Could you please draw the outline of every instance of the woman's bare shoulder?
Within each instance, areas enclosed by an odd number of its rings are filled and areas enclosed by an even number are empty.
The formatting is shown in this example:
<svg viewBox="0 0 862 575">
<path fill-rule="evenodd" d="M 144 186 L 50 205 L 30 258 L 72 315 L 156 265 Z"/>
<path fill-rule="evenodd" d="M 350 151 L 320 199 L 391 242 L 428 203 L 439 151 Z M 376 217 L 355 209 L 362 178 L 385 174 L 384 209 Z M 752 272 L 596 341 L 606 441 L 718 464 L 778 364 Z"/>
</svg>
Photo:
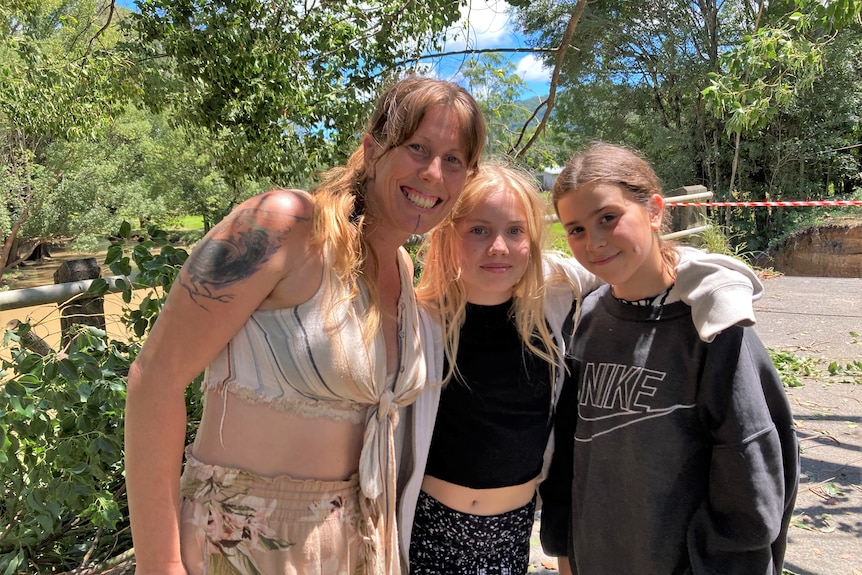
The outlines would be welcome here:
<svg viewBox="0 0 862 575">
<path fill-rule="evenodd" d="M 285 216 L 289 216 L 299 221 L 310 221 L 313 214 L 314 204 L 312 196 L 303 190 L 293 189 L 274 189 L 246 199 L 232 211 L 228 218 L 242 218 L 249 217 L 261 220 L 262 225 L 271 217 L 276 217 L 279 222 Z"/>
</svg>

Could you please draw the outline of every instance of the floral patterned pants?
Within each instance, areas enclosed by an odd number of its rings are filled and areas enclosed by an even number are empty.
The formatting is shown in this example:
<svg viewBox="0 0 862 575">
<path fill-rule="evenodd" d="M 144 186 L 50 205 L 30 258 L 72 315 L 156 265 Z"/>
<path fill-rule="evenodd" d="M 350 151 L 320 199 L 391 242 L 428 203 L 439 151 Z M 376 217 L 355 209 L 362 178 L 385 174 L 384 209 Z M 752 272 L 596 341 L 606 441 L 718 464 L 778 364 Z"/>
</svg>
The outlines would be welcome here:
<svg viewBox="0 0 862 575">
<path fill-rule="evenodd" d="M 345 481 L 296 480 L 288 477 L 265 478 L 240 470 L 205 464 L 195 459 L 188 449 L 186 453 L 186 464 L 182 478 L 181 545 L 184 563 L 189 575 L 354 575 L 365 572 L 361 540 L 357 530 L 359 485 L 357 476 Z"/>
<path fill-rule="evenodd" d="M 527 573 L 530 549 L 530 542 L 536 503 L 535 497 L 525 506 L 499 515 L 483 516 L 459 512 L 444 505 L 424 492 L 420 492 L 411 538 L 409 553 L 411 575 L 523 575 Z"/>
</svg>

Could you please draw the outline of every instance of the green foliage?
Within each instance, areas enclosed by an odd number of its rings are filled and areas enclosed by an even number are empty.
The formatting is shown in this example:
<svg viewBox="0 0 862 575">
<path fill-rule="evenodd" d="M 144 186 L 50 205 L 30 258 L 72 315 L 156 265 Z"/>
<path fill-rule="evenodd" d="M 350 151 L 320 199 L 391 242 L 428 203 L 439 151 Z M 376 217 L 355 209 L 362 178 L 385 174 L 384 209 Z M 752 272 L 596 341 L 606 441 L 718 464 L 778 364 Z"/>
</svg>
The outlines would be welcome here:
<svg viewBox="0 0 862 575">
<path fill-rule="evenodd" d="M 167 232 L 151 226 L 147 232 L 147 237 L 131 247 L 131 258 L 136 266 L 137 272 L 132 281 L 117 280 L 117 287 L 122 289 L 124 303 L 131 304 L 134 290 L 146 290 L 136 309 L 126 310 L 125 321 L 136 337 L 141 338 L 151 329 L 157 318 L 173 283 L 188 255 L 185 250 L 176 248 L 169 244 Z M 124 251 L 131 238 L 131 225 L 127 222 L 122 223 L 118 236 L 121 241 L 113 245 L 107 250 L 105 262 L 115 274 L 129 277 L 132 273 L 132 260 Z M 108 290 L 107 282 L 96 280 L 91 286 L 91 292 L 101 295 Z M 136 291 L 134 295 L 141 298 L 141 291 Z M 155 256 L 153 252 L 158 246 L 160 250 Z"/>
<path fill-rule="evenodd" d="M 487 132 L 486 155 L 494 157 L 512 157 L 525 146 L 538 127 L 540 115 L 534 115 L 539 98 L 522 101 L 520 96 L 526 89 L 526 84 L 515 72 L 515 65 L 498 54 L 485 54 L 468 59 L 461 67 L 461 76 L 465 86 L 476 99 L 486 120 Z M 530 168 L 538 169 L 544 166 L 556 165 L 559 161 L 551 139 L 547 137 L 531 147 L 521 161 Z"/>
<path fill-rule="evenodd" d="M 790 109 L 800 95 L 809 90 L 824 71 L 824 50 L 835 32 L 860 21 L 862 2 L 851 0 L 824 3 L 816 0 L 796 0 L 793 10 L 743 36 L 732 49 L 722 54 L 720 70 L 709 74 L 710 84 L 701 92 L 717 117 L 725 122 L 725 128 L 729 133 L 740 134 L 761 129 L 782 109 Z"/>
<path fill-rule="evenodd" d="M 745 250 L 744 244 L 736 243 L 733 241 L 733 237 L 729 236 L 723 227 L 713 221 L 707 221 L 707 229 L 698 234 L 700 245 L 701 247 L 711 253 L 722 254 L 737 258 L 746 263 L 749 262 L 748 254 Z"/>
<path fill-rule="evenodd" d="M 829 375 L 838 376 L 845 376 L 851 378 L 851 381 L 855 383 L 862 383 L 862 362 L 857 360 L 852 362 L 842 365 L 837 362 L 831 362 L 828 367 Z"/>
<path fill-rule="evenodd" d="M 862 384 L 862 361 L 858 360 L 854 360 L 843 365 L 838 362 L 830 362 L 827 369 L 830 375 L 838 377 L 843 381 L 850 383 Z M 862 339 L 859 334 L 855 332 L 850 333 L 854 343 L 862 345 Z"/>
<path fill-rule="evenodd" d="M 59 140 L 94 139 L 122 107 L 129 94 L 128 74 L 129 60 L 116 48 L 121 36 L 118 25 L 121 17 L 114 3 L 97 0 L 49 0 L 42 2 L 16 2 L 0 4 L 0 20 L 5 31 L 0 46 L 0 147 L 0 199 L 8 211 L 8 219 L 0 224 L 0 229 L 6 242 L 0 263 L 5 266 L 18 256 L 9 250 L 28 218 L 41 219 L 47 229 L 65 220 L 53 216 L 52 207 L 67 197 L 60 188 L 64 176 L 46 169 L 45 156 L 51 144 Z M 44 238 L 50 235 L 24 230 L 22 240 L 31 237 Z M 83 221 L 89 212 L 81 212 Z"/>
<path fill-rule="evenodd" d="M 595 138 L 639 148 L 655 167 L 666 191 L 683 185 L 702 184 L 715 193 L 715 200 L 742 201 L 853 198 L 862 190 L 859 110 L 862 103 L 862 33 L 859 23 L 860 1 L 823 2 L 807 0 L 774 3 L 716 2 L 626 2 L 617 0 L 587 4 L 563 68 L 549 136 L 569 154 Z M 822 213 L 813 208 L 739 208 L 716 209 L 710 216 L 721 222 L 733 249 L 747 252 L 765 250 L 780 236 L 816 220 Z M 536 0 L 515 3 L 515 17 L 536 47 L 557 47 L 562 32 L 559 22 L 572 10 L 576 0 Z"/>
<path fill-rule="evenodd" d="M 818 44 L 796 36 L 793 29 L 779 28 L 764 28 L 751 35 L 746 35 L 735 49 L 722 55 L 722 73 L 714 72 L 709 74 L 710 85 L 701 91 L 717 118 L 724 121 L 727 132 L 732 134 L 749 132 L 763 128 L 782 108 L 786 109 L 793 104 L 798 95 L 809 89 L 822 70 L 822 59 L 821 48 Z"/>
<path fill-rule="evenodd" d="M 783 382 L 786 387 L 800 387 L 803 383 L 801 377 L 815 377 L 818 373 L 817 365 L 820 361 L 810 358 L 805 358 L 789 352 L 769 349 L 768 352 Z"/>
<path fill-rule="evenodd" d="M 247 177 L 286 183 L 334 164 L 356 145 L 355 135 L 368 115 L 368 107 L 380 86 L 436 44 L 435 37 L 459 17 L 459 0 L 438 0 L 408 4 L 391 0 L 325 2 L 306 4 L 293 2 L 169 0 L 139 0 L 139 13 L 134 16 L 134 28 L 141 38 L 140 61 L 148 65 L 145 98 L 155 108 L 172 110 L 178 122 L 205 131 L 214 144 L 215 160 L 231 184 Z"/>
<path fill-rule="evenodd" d="M 12 358 L 3 362 L 3 379 L 0 383 L 0 474 L 3 478 L 3 496 L 0 515 L 0 573 L 55 573 L 99 564 L 131 547 L 122 464 L 123 424 L 127 373 L 141 346 L 140 340 L 154 323 L 172 283 L 187 254 L 166 244 L 164 232 L 151 228 L 142 242 L 133 241 L 130 224 L 124 222 L 119 232 L 120 241 L 109 249 L 107 260 L 115 274 L 128 275 L 137 268 L 135 279 L 116 281 L 128 305 L 124 320 L 134 335 L 124 342 L 110 337 L 102 330 L 87 326 L 75 326 L 66 350 L 39 355 L 28 350 L 24 344 L 30 325 L 24 324 L 6 334 L 4 342 L 12 351 Z M 195 385 L 187 393 L 190 421 L 198 421 L 201 405 Z M 89 295 L 105 295 L 109 286 L 104 279 L 93 282 Z"/>
<path fill-rule="evenodd" d="M 91 544 L 95 546 L 92 555 L 97 562 L 129 540 L 122 523 L 124 515 L 122 464 L 122 421 L 125 392 L 124 376 L 137 352 L 137 346 L 109 339 L 104 331 L 82 325 L 76 331 L 67 352 L 41 356 L 28 352 L 21 346 L 20 335 L 30 326 L 19 326 L 18 332 L 8 332 L 5 343 L 16 348 L 13 361 L 2 366 L 13 374 L 0 389 L 0 443 L 0 471 L 4 480 L 4 502 L 0 512 L 5 530 L 0 537 L 0 569 L 6 573 L 31 573 L 70 569 L 80 565 Z M 110 535 L 117 542 L 99 538 Z"/>
</svg>

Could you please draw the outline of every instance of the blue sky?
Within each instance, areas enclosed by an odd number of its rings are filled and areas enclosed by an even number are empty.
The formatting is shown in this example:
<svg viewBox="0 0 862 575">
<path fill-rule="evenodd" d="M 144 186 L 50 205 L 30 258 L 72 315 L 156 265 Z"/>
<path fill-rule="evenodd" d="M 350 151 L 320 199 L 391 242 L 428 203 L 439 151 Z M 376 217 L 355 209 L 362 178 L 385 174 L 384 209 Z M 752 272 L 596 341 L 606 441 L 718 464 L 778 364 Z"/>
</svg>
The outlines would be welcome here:
<svg viewBox="0 0 862 575">
<path fill-rule="evenodd" d="M 447 51 L 463 50 L 467 48 L 478 49 L 501 48 L 527 48 L 523 37 L 517 33 L 509 15 L 510 6 L 503 0 L 469 0 L 468 5 L 461 8 L 462 16 L 461 21 L 449 31 L 446 47 Z M 528 90 L 524 97 L 548 95 L 551 70 L 542 66 L 536 55 L 517 53 L 504 55 L 516 66 L 516 73 L 528 84 Z M 448 79 L 456 79 L 459 66 L 466 56 L 449 57 L 436 66 L 434 72 L 441 77 Z"/>
</svg>

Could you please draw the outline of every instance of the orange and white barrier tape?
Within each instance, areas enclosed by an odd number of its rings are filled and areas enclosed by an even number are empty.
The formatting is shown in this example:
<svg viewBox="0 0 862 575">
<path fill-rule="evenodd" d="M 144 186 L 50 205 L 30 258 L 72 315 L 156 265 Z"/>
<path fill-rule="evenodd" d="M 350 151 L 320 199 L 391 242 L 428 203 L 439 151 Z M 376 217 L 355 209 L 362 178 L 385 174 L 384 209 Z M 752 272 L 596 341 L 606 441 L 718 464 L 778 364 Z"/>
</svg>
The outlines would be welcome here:
<svg viewBox="0 0 862 575">
<path fill-rule="evenodd" d="M 724 202 L 720 201 L 714 202 L 675 202 L 670 198 L 666 198 L 665 205 L 670 206 L 693 207 L 813 207 L 858 206 L 862 206 L 862 200 L 822 200 L 800 201 L 758 201 L 736 202 Z"/>
</svg>

